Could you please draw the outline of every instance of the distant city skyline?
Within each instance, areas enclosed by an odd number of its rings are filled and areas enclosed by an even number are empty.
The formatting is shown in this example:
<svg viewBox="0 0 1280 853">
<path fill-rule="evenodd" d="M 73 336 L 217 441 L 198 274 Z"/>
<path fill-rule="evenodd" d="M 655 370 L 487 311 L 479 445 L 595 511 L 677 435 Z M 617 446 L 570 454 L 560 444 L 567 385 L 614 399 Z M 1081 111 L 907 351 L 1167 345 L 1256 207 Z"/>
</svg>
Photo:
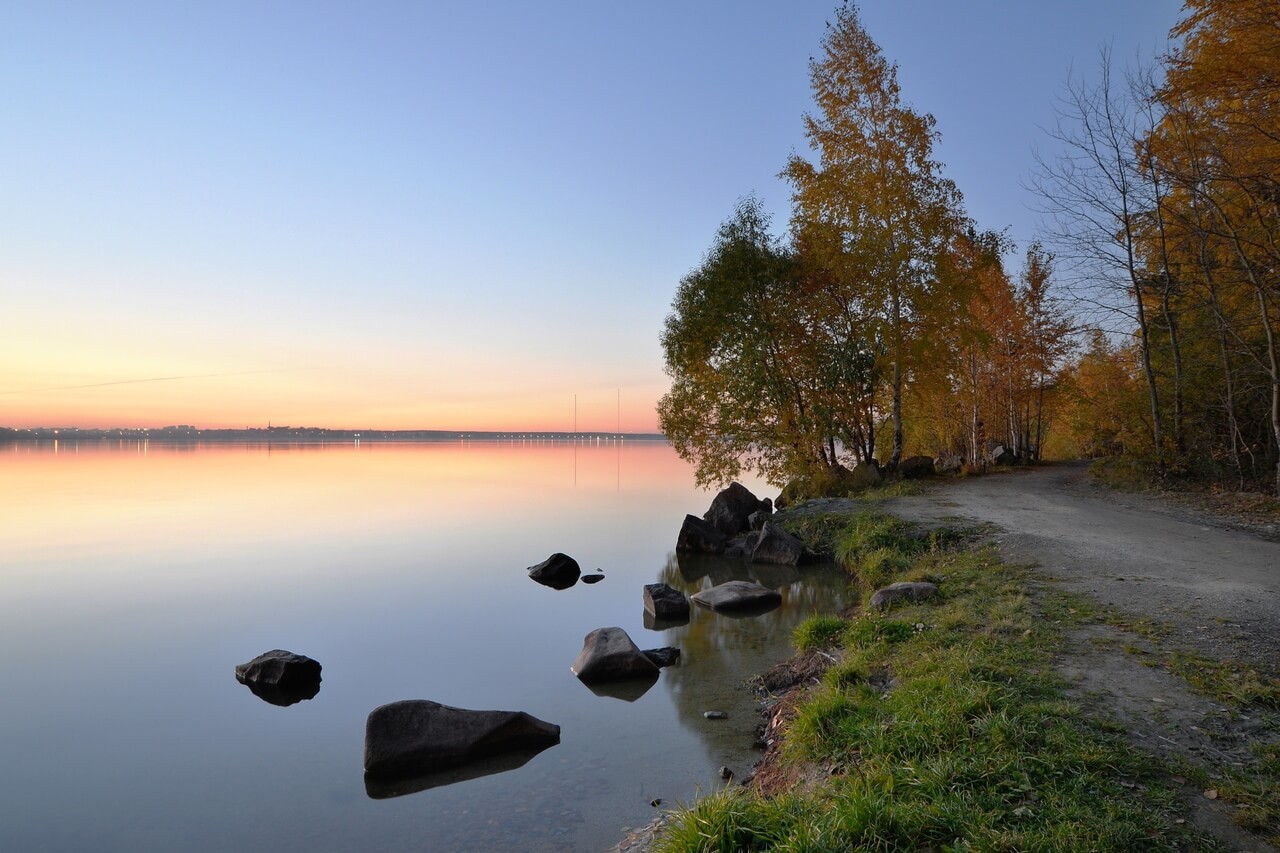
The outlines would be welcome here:
<svg viewBox="0 0 1280 853">
<path fill-rule="evenodd" d="M 571 427 L 574 394 L 582 428 L 617 429 L 616 393 L 621 388 L 623 431 L 656 431 L 655 401 L 667 389 L 658 337 L 678 282 L 698 261 L 739 197 L 755 192 L 786 231 L 790 193 L 777 176 L 791 153 L 808 154 L 801 117 L 811 106 L 807 68 L 836 0 L 623 4 L 426 3 L 390 0 L 360 6 L 246 3 L 126 3 L 18 4 L 7 9 L 0 45 L 0 91 L 10 132 L 0 136 L 0 424 L 125 428 L 190 422 L 211 428 L 278 422 L 339 428 L 561 430 Z M 1104 43 L 1121 59 L 1161 52 L 1181 5 L 1171 0 L 1085 0 L 1069 4 L 907 1 L 863 3 L 864 24 L 899 70 L 905 100 L 937 117 L 940 156 L 980 228 L 1008 229 L 1023 249 L 1036 231 L 1023 181 L 1070 67 L 1088 76 Z"/>
</svg>

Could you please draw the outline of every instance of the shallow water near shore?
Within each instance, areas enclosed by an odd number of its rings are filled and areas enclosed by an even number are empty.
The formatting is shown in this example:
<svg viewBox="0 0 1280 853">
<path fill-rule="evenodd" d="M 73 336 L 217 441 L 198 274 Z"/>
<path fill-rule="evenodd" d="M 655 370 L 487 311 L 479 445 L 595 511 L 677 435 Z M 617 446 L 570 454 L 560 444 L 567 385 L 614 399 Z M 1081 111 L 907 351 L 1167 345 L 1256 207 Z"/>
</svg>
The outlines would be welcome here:
<svg viewBox="0 0 1280 853">
<path fill-rule="evenodd" d="M 755 701 L 741 681 L 791 653 L 790 630 L 810 613 L 838 610 L 854 595 L 840 571 L 822 567 L 749 569 L 736 561 L 677 561 L 671 551 L 684 513 L 702 514 L 713 495 L 695 488 L 691 471 L 665 443 L 516 441 L 504 443 L 162 446 L 130 443 L 0 447 L 0 677 L 0 849 L 160 851 L 602 850 L 655 815 L 652 799 L 672 805 L 721 786 L 721 764 L 744 776 L 754 759 Z M 562 727 L 561 743 L 513 768 L 397 796 L 366 788 L 361 767 L 365 716 L 377 705 L 415 697 L 466 708 L 522 710 Z M 683 658 L 642 695 L 596 695 L 568 671 L 587 631 L 616 624 L 644 648 L 678 646 Z M 760 616 L 733 619 L 695 607 L 688 625 L 646 629 L 640 588 L 659 579 L 690 593 L 728 579 L 753 576 L 783 592 L 783 607 Z M 310 655 L 324 665 L 320 694 L 287 708 L 263 702 L 234 680 L 233 666 L 275 647 Z M 587 573 L 604 570 L 603 582 L 557 591 L 530 582 L 524 570 L 557 550 L 573 555 Z M 710 708 L 729 712 L 728 720 L 706 720 Z M 761 497 L 777 491 L 747 480 Z"/>
</svg>

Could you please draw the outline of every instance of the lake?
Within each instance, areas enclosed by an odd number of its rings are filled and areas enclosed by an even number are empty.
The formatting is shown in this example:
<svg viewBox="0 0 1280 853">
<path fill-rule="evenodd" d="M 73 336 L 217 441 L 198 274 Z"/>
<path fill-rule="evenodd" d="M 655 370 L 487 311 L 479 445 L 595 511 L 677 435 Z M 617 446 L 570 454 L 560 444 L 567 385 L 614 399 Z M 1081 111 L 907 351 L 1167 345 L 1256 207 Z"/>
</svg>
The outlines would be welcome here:
<svg viewBox="0 0 1280 853">
<path fill-rule="evenodd" d="M 663 442 L 582 443 L 520 440 L 502 443 L 260 445 L 20 444 L 0 447 L 0 849 L 67 851 L 397 851 L 604 850 L 656 814 L 652 799 L 671 806 L 720 787 L 719 767 L 749 773 L 759 716 L 744 679 L 791 653 L 790 630 L 810 613 L 837 611 L 854 596 L 844 575 L 827 567 L 759 572 L 785 596 L 782 608 L 754 618 L 729 618 L 695 607 L 688 625 L 650 631 L 644 624 L 641 586 L 661 579 L 688 593 L 749 572 L 743 563 L 676 560 L 672 549 L 684 514 L 705 512 L 713 494 L 695 488 L 691 469 Z M 399 699 L 429 699 L 463 708 L 522 710 L 561 727 L 561 742 L 515 769 L 397 797 L 377 798 L 365 786 L 362 763 L 365 718 L 374 707 Z M 587 631 L 622 626 L 641 648 L 679 646 L 683 658 L 641 696 L 596 695 L 569 672 Z M 275 647 L 309 655 L 324 666 L 320 693 L 285 708 L 263 702 L 234 679 L 233 666 Z M 585 573 L 603 569 L 604 581 L 557 592 L 528 580 L 525 569 L 558 550 L 577 558 Z M 710 708 L 729 712 L 728 720 L 706 720 Z M 746 479 L 759 497 L 777 490 Z"/>
</svg>

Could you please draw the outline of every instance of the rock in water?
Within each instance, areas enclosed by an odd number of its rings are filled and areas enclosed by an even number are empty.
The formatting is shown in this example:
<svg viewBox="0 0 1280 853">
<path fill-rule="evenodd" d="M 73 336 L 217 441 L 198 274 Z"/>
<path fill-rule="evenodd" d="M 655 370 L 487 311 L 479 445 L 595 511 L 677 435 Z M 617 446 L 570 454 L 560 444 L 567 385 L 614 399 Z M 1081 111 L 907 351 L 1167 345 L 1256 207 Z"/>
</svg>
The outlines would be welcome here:
<svg viewBox="0 0 1280 853">
<path fill-rule="evenodd" d="M 643 598 L 644 608 L 657 619 L 664 620 L 672 620 L 687 619 L 690 611 L 690 605 L 684 594 L 665 583 L 654 583 L 644 585 Z"/>
<path fill-rule="evenodd" d="M 378 707 L 369 714 L 366 725 L 364 765 L 367 776 L 377 778 L 405 778 L 461 765 L 474 760 L 511 751 L 534 749 L 560 742 L 560 728 L 523 712 L 503 711 L 479 711 L 456 708 L 427 700 L 405 700 Z"/>
<path fill-rule="evenodd" d="M 286 706 L 314 697 L 318 693 L 321 680 L 321 665 L 313 659 L 284 650 L 277 649 L 263 653 L 251 661 L 235 666 L 236 679 L 250 688 L 253 693 L 271 704 Z"/>
<path fill-rule="evenodd" d="M 582 575 L 581 580 L 584 584 L 594 584 L 603 580 L 605 576 L 602 571 L 597 570 L 597 573 L 593 574 Z"/>
<path fill-rule="evenodd" d="M 724 552 L 727 537 L 717 529 L 703 520 L 691 515 L 686 515 L 677 539 L 676 549 L 679 552 L 717 554 Z"/>
<path fill-rule="evenodd" d="M 897 582 L 875 592 L 870 600 L 870 606 L 879 610 L 887 610 L 896 604 L 905 602 L 912 603 L 927 600 L 939 595 L 939 588 L 934 584 L 926 582 Z"/>
<path fill-rule="evenodd" d="M 779 565 L 798 565 L 803 555 L 804 546 L 801 541 L 771 521 L 765 521 L 750 556 L 752 563 L 767 563 Z"/>
<path fill-rule="evenodd" d="M 528 567 L 528 574 L 531 579 L 545 586 L 560 590 L 566 589 L 576 584 L 581 574 L 579 565 L 573 558 L 561 553 L 554 553 L 546 560 L 534 566 Z"/>
<path fill-rule="evenodd" d="M 692 601 L 715 610 L 727 611 L 764 609 L 781 603 L 781 595 L 776 591 L 750 581 L 729 581 L 693 595 Z"/>
<path fill-rule="evenodd" d="M 655 677 L 659 669 L 635 644 L 623 629 L 616 627 L 596 629 L 585 636 L 582 650 L 570 668 L 580 680 L 586 683 Z"/>
<path fill-rule="evenodd" d="M 644 650 L 642 653 L 659 668 L 664 668 L 675 664 L 679 659 L 681 654 L 680 649 L 673 647 L 664 647 L 656 649 Z"/>
<path fill-rule="evenodd" d="M 751 529 L 749 521 L 750 515 L 762 508 L 762 502 L 745 487 L 738 483 L 734 482 L 717 494 L 703 519 L 728 538 Z"/>
</svg>

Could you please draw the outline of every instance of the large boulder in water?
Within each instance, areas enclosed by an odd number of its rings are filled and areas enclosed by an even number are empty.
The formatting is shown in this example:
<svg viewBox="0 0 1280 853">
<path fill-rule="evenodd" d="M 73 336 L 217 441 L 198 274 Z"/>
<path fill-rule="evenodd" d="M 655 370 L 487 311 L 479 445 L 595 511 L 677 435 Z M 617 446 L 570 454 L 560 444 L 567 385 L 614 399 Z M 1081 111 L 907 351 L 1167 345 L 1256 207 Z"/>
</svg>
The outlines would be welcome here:
<svg viewBox="0 0 1280 853">
<path fill-rule="evenodd" d="M 777 591 L 753 582 L 736 580 L 726 582 L 695 594 L 691 597 L 694 602 L 718 611 L 743 611 L 761 610 L 781 604 L 781 596 Z"/>
<path fill-rule="evenodd" d="M 918 479 L 930 476 L 934 473 L 934 461 L 931 457 L 922 455 L 905 458 L 899 463 L 898 470 L 903 479 Z"/>
<path fill-rule="evenodd" d="M 284 650 L 276 649 L 264 653 L 247 662 L 234 667 L 236 680 L 248 686 L 255 695 L 272 704 L 286 706 L 312 698 L 319 693 L 321 678 L 321 665 L 313 659 Z"/>
<path fill-rule="evenodd" d="M 427 700 L 405 700 L 378 707 L 368 715 L 366 726 L 364 765 L 367 776 L 377 778 L 404 778 L 440 770 L 501 753 L 534 749 L 558 743 L 560 739 L 560 728 L 523 712 L 505 711 L 479 711 L 456 708 Z"/>
<path fill-rule="evenodd" d="M 688 619 L 690 611 L 689 601 L 684 594 L 665 583 L 654 583 L 644 585 L 643 598 L 644 609 L 657 619 L 662 620 L 673 620 Z"/>
<path fill-rule="evenodd" d="M 616 627 L 595 629 L 584 637 L 583 649 L 570 668 L 581 681 L 588 683 L 655 677 L 659 669 L 635 644 L 623 629 Z"/>
<path fill-rule="evenodd" d="M 562 553 L 554 553 L 546 560 L 528 568 L 528 576 L 533 580 L 543 585 L 560 590 L 566 589 L 576 584 L 581 574 L 580 567 L 576 560 Z"/>
<path fill-rule="evenodd" d="M 772 521 L 766 521 L 761 530 L 750 554 L 751 562 L 784 565 L 798 565 L 804 553 L 804 545 L 800 540 L 783 529 Z"/>
<path fill-rule="evenodd" d="M 677 541 L 676 548 L 677 552 L 713 554 L 719 554 L 724 551 L 726 543 L 726 537 L 717 529 L 705 521 L 690 514 L 685 516 Z"/>
<path fill-rule="evenodd" d="M 749 489 L 734 481 L 726 488 L 717 494 L 703 519 L 728 538 L 751 529 L 749 519 L 752 513 L 762 509 L 762 503 Z"/>
</svg>

